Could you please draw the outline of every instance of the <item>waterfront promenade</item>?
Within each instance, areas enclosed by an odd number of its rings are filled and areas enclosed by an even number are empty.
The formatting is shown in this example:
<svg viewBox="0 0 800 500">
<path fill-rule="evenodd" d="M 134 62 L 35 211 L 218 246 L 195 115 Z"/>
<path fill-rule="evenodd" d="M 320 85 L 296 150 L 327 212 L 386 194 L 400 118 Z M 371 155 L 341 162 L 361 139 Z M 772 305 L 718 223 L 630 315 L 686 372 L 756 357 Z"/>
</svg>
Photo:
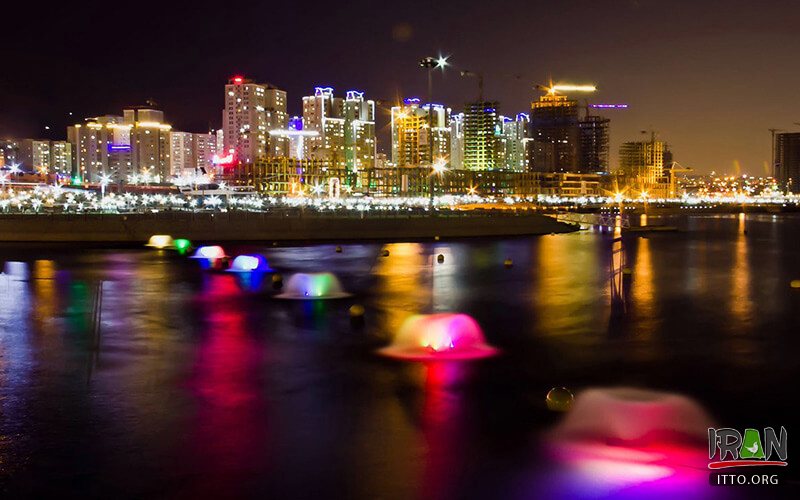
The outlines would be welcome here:
<svg viewBox="0 0 800 500">
<path fill-rule="evenodd" d="M 423 213 L 400 214 L 339 212 L 319 213 L 296 210 L 269 212 L 234 211 L 230 212 L 169 212 L 145 214 L 18 214 L 0 215 L 0 242 L 141 244 L 155 234 L 167 234 L 200 242 L 205 241 L 321 241 L 344 240 L 414 240 L 434 238 L 457 238 L 491 236 L 521 236 L 568 232 L 576 230 L 577 226 L 560 222 L 550 217 L 533 213 L 472 212 L 442 211 L 433 216 Z"/>
</svg>

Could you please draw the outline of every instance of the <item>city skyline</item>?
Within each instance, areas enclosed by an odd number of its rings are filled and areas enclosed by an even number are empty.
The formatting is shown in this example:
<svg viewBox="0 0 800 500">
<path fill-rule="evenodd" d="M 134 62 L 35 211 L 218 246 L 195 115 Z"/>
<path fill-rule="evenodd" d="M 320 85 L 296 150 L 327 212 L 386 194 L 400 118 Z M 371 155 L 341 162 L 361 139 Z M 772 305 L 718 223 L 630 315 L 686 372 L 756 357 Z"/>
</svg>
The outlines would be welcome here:
<svg viewBox="0 0 800 500">
<path fill-rule="evenodd" d="M 537 93 L 532 86 L 549 80 L 597 84 L 596 102 L 625 102 L 630 108 L 604 112 L 611 120 L 611 163 L 616 165 L 620 143 L 639 139 L 639 131 L 653 129 L 674 148 L 676 160 L 702 174 L 712 171 L 763 175 L 770 158 L 769 128 L 796 129 L 791 100 L 800 79 L 798 72 L 785 63 L 798 47 L 790 21 L 798 6 L 782 1 L 757 6 L 713 0 L 698 6 L 683 2 L 663 3 L 643 0 L 636 2 L 582 2 L 556 7 L 538 2 L 523 6 L 500 1 L 491 8 L 470 4 L 407 4 L 401 13 L 360 1 L 347 8 L 328 9 L 324 20 L 304 15 L 302 8 L 272 4 L 269 31 L 263 27 L 265 6 L 244 6 L 241 12 L 216 18 L 213 4 L 186 11 L 177 7 L 159 10 L 159 15 L 139 18 L 137 42 L 95 47 L 91 57 L 73 52 L 69 46 L 90 41 L 95 34 L 90 28 L 114 16 L 98 14 L 90 4 L 36 15 L 38 37 L 24 36 L 34 28 L 27 6 L 12 6 L 13 23 L 8 29 L 6 66 L 17 71 L 7 72 L 0 90 L 0 136 L 63 138 L 65 126 L 87 116 L 106 113 L 154 98 L 178 130 L 200 131 L 219 127 L 220 87 L 234 73 L 287 90 L 290 115 L 301 115 L 299 100 L 318 84 L 342 91 L 357 89 L 384 103 L 377 109 L 379 151 L 388 152 L 386 129 L 391 105 L 404 97 L 427 95 L 425 76 L 415 64 L 424 55 L 450 54 L 454 70 L 435 77 L 433 100 L 458 109 L 477 95 L 475 79 L 459 77 L 459 70 L 481 71 L 485 76 L 485 98 L 499 101 L 502 114 L 526 112 Z M 359 12 L 359 22 L 351 30 L 333 29 L 354 12 Z M 48 54 L 48 65 L 35 64 L 42 53 Z"/>
</svg>

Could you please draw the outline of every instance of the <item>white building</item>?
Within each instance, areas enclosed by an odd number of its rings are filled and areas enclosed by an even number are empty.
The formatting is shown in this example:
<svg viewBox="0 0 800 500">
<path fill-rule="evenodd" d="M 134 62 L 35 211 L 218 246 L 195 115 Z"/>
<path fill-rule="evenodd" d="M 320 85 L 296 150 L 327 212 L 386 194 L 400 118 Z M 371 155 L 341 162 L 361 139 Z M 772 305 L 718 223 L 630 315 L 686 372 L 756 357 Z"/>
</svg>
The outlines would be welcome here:
<svg viewBox="0 0 800 500">
<path fill-rule="evenodd" d="M 198 173 L 212 173 L 216 151 L 217 138 L 215 134 L 207 134 L 172 131 L 170 135 L 170 176 L 177 176 Z"/>
<path fill-rule="evenodd" d="M 49 173 L 51 170 L 51 148 L 49 140 L 24 139 L 20 142 L 19 153 L 19 161 L 23 167 L 38 173 Z"/>
<path fill-rule="evenodd" d="M 507 117 L 501 117 L 502 127 L 502 136 L 504 140 L 504 163 L 503 168 L 516 171 L 528 171 L 528 156 L 526 153 L 526 142 L 528 142 L 530 118 L 528 114 L 524 113 L 518 113 L 514 119 Z"/>
<path fill-rule="evenodd" d="M 67 175 L 71 175 L 73 163 L 73 157 L 72 144 L 66 141 L 52 141 L 50 149 L 51 155 L 51 171 L 60 174 Z"/>
<path fill-rule="evenodd" d="M 375 102 L 364 98 L 363 92 L 355 91 L 348 91 L 345 98 L 334 97 L 332 87 L 316 87 L 313 96 L 304 96 L 303 101 L 303 129 L 308 132 L 316 132 L 316 135 L 308 136 L 304 142 L 304 154 L 305 158 L 325 161 L 333 168 L 345 168 L 352 174 L 375 166 Z"/>
<path fill-rule="evenodd" d="M 164 182 L 170 177 L 170 137 L 171 125 L 164 123 L 164 115 L 162 111 L 147 107 L 137 107 L 123 110 L 123 125 L 130 127 L 130 137 L 132 173 L 147 174 L 151 176 L 155 182 Z"/>
<path fill-rule="evenodd" d="M 122 124 L 123 116 L 106 115 L 87 119 L 84 123 L 71 126 L 67 128 L 67 138 L 73 152 L 74 166 L 73 176 L 82 181 L 91 182 L 97 182 L 102 174 L 113 176 L 117 179 L 125 179 L 132 171 L 131 154 L 131 126 Z"/>
<path fill-rule="evenodd" d="M 248 79 L 238 76 L 231 79 L 225 87 L 225 107 L 222 118 L 223 128 L 223 151 L 217 153 L 223 156 L 231 153 L 235 154 L 236 162 L 251 163 L 262 157 L 280 155 L 289 145 L 278 139 L 270 143 L 269 130 L 285 129 L 287 117 L 286 106 L 286 92 L 270 85 L 258 84 Z"/>
</svg>

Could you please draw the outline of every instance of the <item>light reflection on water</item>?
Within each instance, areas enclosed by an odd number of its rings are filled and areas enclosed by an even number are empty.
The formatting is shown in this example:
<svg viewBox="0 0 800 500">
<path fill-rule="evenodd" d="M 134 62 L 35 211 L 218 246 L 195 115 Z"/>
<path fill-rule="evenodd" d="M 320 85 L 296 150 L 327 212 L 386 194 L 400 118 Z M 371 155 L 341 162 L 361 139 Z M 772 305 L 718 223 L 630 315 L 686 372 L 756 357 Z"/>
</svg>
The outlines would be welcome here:
<svg viewBox="0 0 800 500">
<path fill-rule="evenodd" d="M 0 260 L 26 263 L 30 280 L 0 274 L 0 480 L 1 490 L 52 493 L 68 486 L 82 492 L 125 492 L 131 495 L 253 495 L 375 498 L 468 496 L 513 491 L 513 482 L 542 468 L 531 441 L 554 420 L 543 408 L 543 396 L 550 387 L 626 384 L 668 389 L 693 395 L 730 426 L 776 425 L 797 415 L 779 388 L 798 374 L 794 328 L 800 318 L 800 296 L 788 288 L 788 280 L 800 278 L 799 219 L 752 216 L 677 220 L 689 232 L 625 239 L 625 259 L 633 275 L 622 284 L 628 312 L 614 318 L 610 283 L 611 237 L 592 232 L 512 240 L 345 245 L 339 254 L 332 245 L 300 248 L 225 248 L 229 254 L 261 252 L 280 273 L 333 271 L 353 297 L 334 301 L 273 301 L 271 285 L 243 291 L 232 274 L 198 273 L 193 263 L 167 253 L 132 250 L 0 250 Z M 467 313 L 479 320 L 489 342 L 504 350 L 501 357 L 476 364 L 454 382 L 435 366 L 409 365 L 376 357 L 374 350 L 387 344 L 408 315 L 444 311 Z M 92 339 L 91 308 L 99 282 L 104 294 L 100 338 Z M 365 324 L 352 323 L 346 311 L 352 303 L 366 306 Z M 735 403 L 744 393 L 753 398 L 752 406 Z M 52 480 L 45 484 L 32 479 L 45 474 Z"/>
</svg>

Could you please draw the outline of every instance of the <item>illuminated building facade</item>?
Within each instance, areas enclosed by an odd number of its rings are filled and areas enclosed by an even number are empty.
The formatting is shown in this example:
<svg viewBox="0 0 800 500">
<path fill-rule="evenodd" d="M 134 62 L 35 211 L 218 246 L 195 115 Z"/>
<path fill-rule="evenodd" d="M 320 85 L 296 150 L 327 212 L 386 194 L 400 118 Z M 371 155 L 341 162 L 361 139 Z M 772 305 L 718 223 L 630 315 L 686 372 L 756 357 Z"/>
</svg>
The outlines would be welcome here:
<svg viewBox="0 0 800 500">
<path fill-rule="evenodd" d="M 530 118 L 528 114 L 524 113 L 518 113 L 514 119 L 507 117 L 501 117 L 502 129 L 502 143 L 504 150 L 503 158 L 504 162 L 504 169 L 514 171 L 528 171 L 529 159 L 526 152 L 526 144 L 528 141 Z"/>
<path fill-rule="evenodd" d="M 436 194 L 525 195 L 554 195 L 566 197 L 591 196 L 600 196 L 603 192 L 601 188 L 602 176 L 597 174 L 514 172 L 502 170 L 486 171 L 461 169 L 446 171 L 433 186 Z M 346 168 L 333 168 L 321 161 L 284 158 L 267 158 L 252 164 L 242 164 L 232 168 L 232 174 L 227 180 L 234 184 L 253 186 L 260 192 L 272 195 L 303 196 L 330 196 L 340 185 L 342 196 L 351 189 L 342 183 L 348 174 Z M 428 169 L 409 166 L 398 168 L 370 168 L 362 181 L 371 196 L 427 196 L 431 187 Z"/>
<path fill-rule="evenodd" d="M 420 106 L 418 99 L 406 99 L 403 106 L 396 106 L 391 109 L 392 147 L 392 162 L 397 167 L 413 167 L 428 166 L 432 164 L 431 151 L 435 160 L 441 158 L 448 161 L 451 149 L 450 132 L 450 109 L 438 104 Z M 432 149 L 428 141 L 432 140 Z"/>
<path fill-rule="evenodd" d="M 216 135 L 171 131 L 170 136 L 170 175 L 177 175 L 196 173 L 211 173 L 213 166 L 213 159 L 216 152 Z"/>
<path fill-rule="evenodd" d="M 452 114 L 450 118 L 450 169 L 463 169 L 464 145 L 464 113 L 459 113 L 457 114 Z"/>
<path fill-rule="evenodd" d="M 644 194 L 653 197 L 667 197 L 669 189 L 669 173 L 665 169 L 665 160 L 671 157 L 668 151 L 668 147 L 664 142 L 655 140 L 654 135 L 650 141 L 635 141 L 623 143 L 619 150 L 619 168 L 618 175 L 622 177 L 624 185 L 632 191 L 631 195 Z"/>
<path fill-rule="evenodd" d="M 800 133 L 779 133 L 775 135 L 775 171 L 774 176 L 778 183 L 779 189 L 793 193 L 800 193 Z"/>
<path fill-rule="evenodd" d="M 138 173 L 146 173 L 153 177 L 156 182 L 160 181 L 165 182 L 170 176 L 170 155 L 171 151 L 170 142 L 171 125 L 164 123 L 164 115 L 162 111 L 147 107 L 136 107 L 123 110 L 123 125 L 128 127 L 130 135 L 131 171 L 127 174 Z"/>
<path fill-rule="evenodd" d="M 502 130 L 497 111 L 498 102 L 494 101 L 478 101 L 465 105 L 464 118 L 464 137 L 463 168 L 469 170 L 493 170 L 502 168 L 503 164 L 500 160 L 500 156 L 504 155 L 504 149 L 502 145 Z"/>
<path fill-rule="evenodd" d="M 72 144 L 66 141 L 51 141 L 50 145 L 51 161 L 51 171 L 59 174 L 70 175 L 72 171 L 73 159 Z"/>
<path fill-rule="evenodd" d="M 344 168 L 348 173 L 346 182 L 350 185 L 357 179 L 359 171 L 374 167 L 376 142 L 375 135 L 375 101 L 365 99 L 362 91 L 347 91 L 344 98 L 335 97 L 331 87 L 315 87 L 314 95 L 303 97 L 303 134 L 297 137 L 303 140 L 303 158 L 325 162 L 333 168 Z"/>
<path fill-rule="evenodd" d="M 366 169 L 373 168 L 375 163 L 376 144 L 375 133 L 375 103 L 371 100 L 365 100 L 363 92 L 355 91 L 347 91 L 343 106 L 345 158 L 345 166 L 349 175 L 354 174 Z"/>
<path fill-rule="evenodd" d="M 332 87 L 315 87 L 313 96 L 303 96 L 303 129 L 316 132 L 316 136 L 309 136 L 304 144 L 304 158 L 312 160 L 324 161 L 334 166 L 340 166 L 344 164 L 344 121 L 342 117 L 343 103 L 341 98 L 334 98 Z"/>
<path fill-rule="evenodd" d="M 529 165 L 531 170 L 539 172 L 573 172 L 578 170 L 579 130 L 578 126 L 579 112 L 578 102 L 567 97 L 553 92 L 549 92 L 531 104 L 530 124 L 532 144 L 529 150 Z"/>
<path fill-rule="evenodd" d="M 131 142 L 131 126 L 123 124 L 123 116 L 106 115 L 87 119 L 84 123 L 71 126 L 67 128 L 67 137 L 73 152 L 73 177 L 80 181 L 95 182 L 99 180 L 99 176 L 104 174 L 112 176 L 117 179 L 124 179 L 132 173 Z"/>
<path fill-rule="evenodd" d="M 283 155 L 288 147 L 287 142 L 281 137 L 270 138 L 269 131 L 286 128 L 287 119 L 286 92 L 271 85 L 258 84 L 239 75 L 230 79 L 225 88 L 225 106 L 222 119 L 223 141 L 222 151 L 218 150 L 218 154 L 223 155 L 233 154 L 237 162 L 251 163 L 264 156 Z"/>
<path fill-rule="evenodd" d="M 19 155 L 19 161 L 23 167 L 38 173 L 47 173 L 51 172 L 51 150 L 50 141 L 46 140 L 24 139 L 20 142 Z"/>
</svg>

